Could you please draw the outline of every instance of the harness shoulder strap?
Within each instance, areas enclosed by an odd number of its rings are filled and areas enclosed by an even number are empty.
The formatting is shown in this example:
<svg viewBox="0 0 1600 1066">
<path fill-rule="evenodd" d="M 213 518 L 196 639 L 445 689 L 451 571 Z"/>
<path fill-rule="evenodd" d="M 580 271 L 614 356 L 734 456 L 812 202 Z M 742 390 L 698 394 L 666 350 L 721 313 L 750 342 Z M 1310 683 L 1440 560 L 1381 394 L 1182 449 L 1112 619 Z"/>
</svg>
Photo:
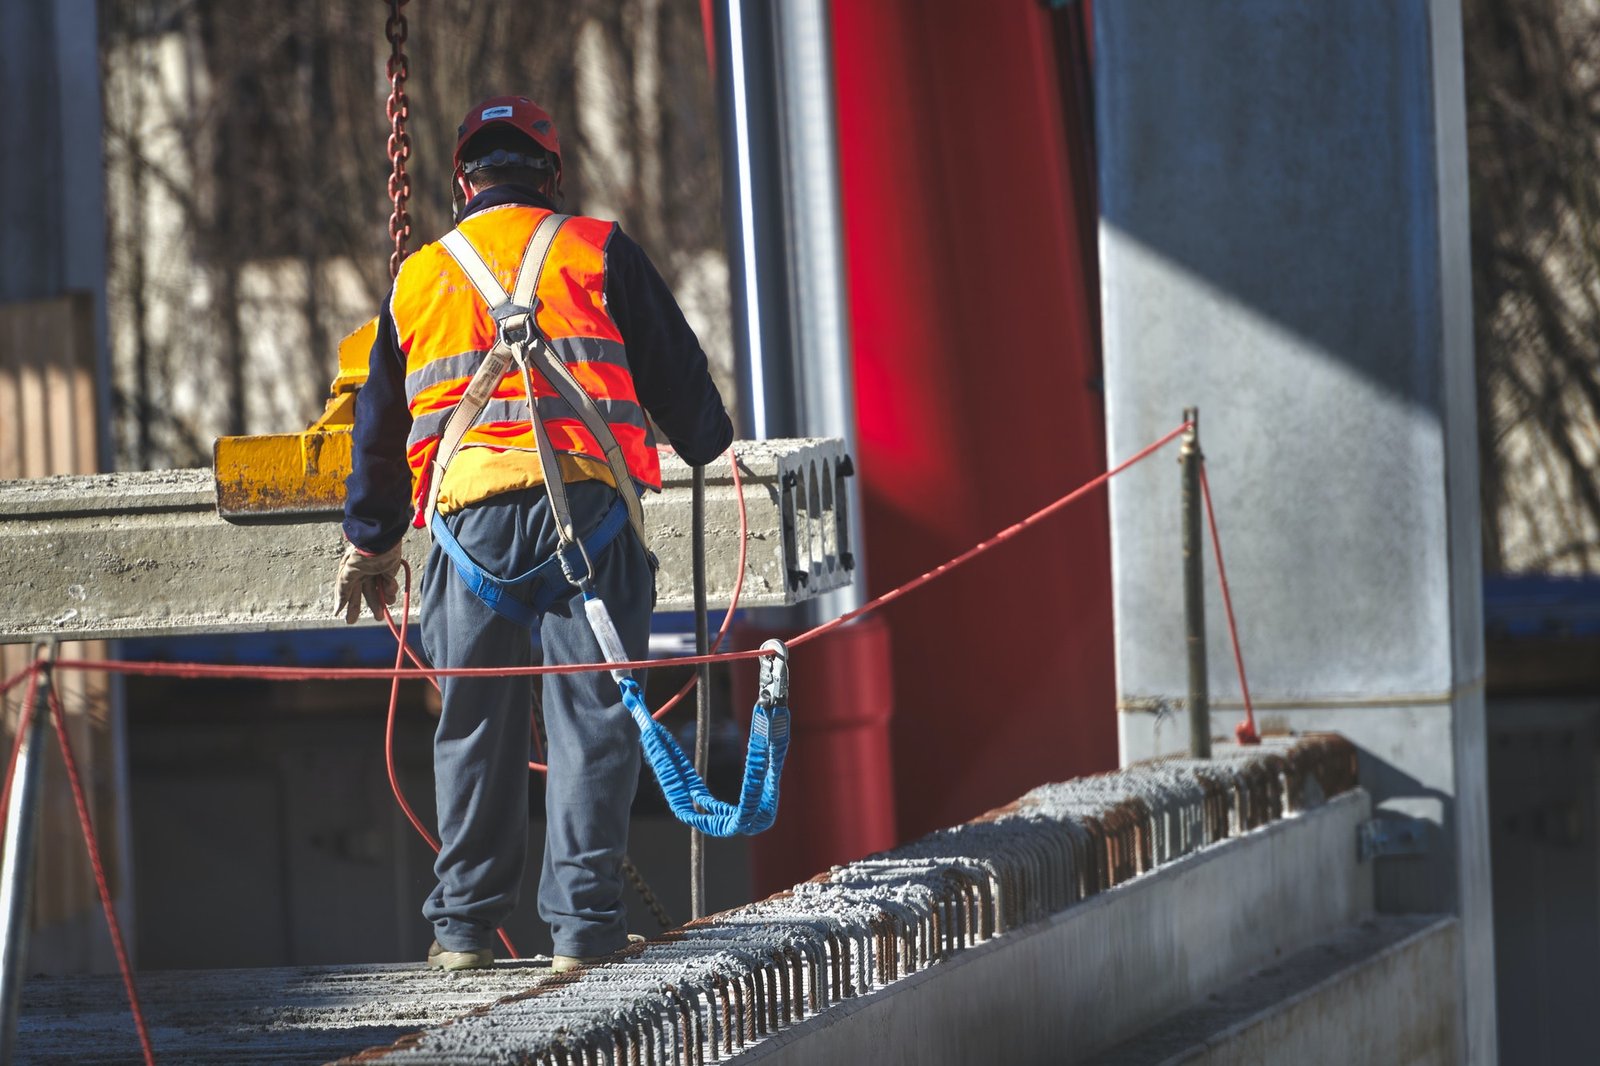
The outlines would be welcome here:
<svg viewBox="0 0 1600 1066">
<path fill-rule="evenodd" d="M 501 337 L 486 356 L 442 430 L 431 467 L 428 495 L 423 518 L 431 526 L 445 471 L 468 431 L 478 418 L 498 384 L 510 367 L 513 357 L 510 347 Z M 494 314 L 514 303 L 467 236 L 457 227 L 442 237 L 439 243 L 457 264 Z M 520 296 L 524 289 L 523 278 L 534 278 L 534 289 L 556 234 L 568 216 L 552 213 L 539 222 L 526 248 L 515 288 Z M 531 302 L 520 306 L 532 308 Z"/>
<path fill-rule="evenodd" d="M 530 358 L 555 391 L 571 406 L 601 449 L 614 483 L 628 510 L 629 521 L 638 535 L 641 545 L 648 545 L 644 533 L 642 506 L 625 458 L 613 432 L 591 396 L 584 390 L 569 368 L 547 345 L 541 344 L 530 351 Z"/>
<path fill-rule="evenodd" d="M 478 373 L 483 376 L 498 353 L 498 364 L 475 408 L 463 414 L 480 378 L 476 376 L 442 433 L 431 481 L 426 519 L 431 522 L 444 469 L 512 359 L 522 367 L 530 406 L 530 419 L 553 512 L 565 542 L 576 541 L 563 480 L 545 429 L 537 413 L 527 358 L 557 394 L 572 408 L 601 449 L 617 491 L 626 505 L 629 522 L 642 545 L 647 544 L 640 500 L 622 450 L 598 406 L 538 331 L 536 319 L 538 285 L 554 237 L 569 216 L 552 214 L 541 220 L 527 247 L 510 297 L 467 237 L 457 228 L 441 239 L 441 245 L 460 266 L 502 327 L 498 341 Z M 515 345 L 508 341 L 505 328 L 518 316 L 525 316 L 526 329 Z M 463 420 L 452 440 L 451 433 L 459 419 Z"/>
<path fill-rule="evenodd" d="M 507 303 L 511 298 L 473 244 L 459 228 L 454 228 L 441 238 L 440 243 L 456 262 L 473 286 L 489 305 L 492 310 Z M 530 252 L 540 243 L 541 233 L 550 222 L 555 221 L 543 243 L 547 251 L 556 230 L 564 218 L 553 214 L 543 219 L 535 231 L 529 245 Z"/>
</svg>

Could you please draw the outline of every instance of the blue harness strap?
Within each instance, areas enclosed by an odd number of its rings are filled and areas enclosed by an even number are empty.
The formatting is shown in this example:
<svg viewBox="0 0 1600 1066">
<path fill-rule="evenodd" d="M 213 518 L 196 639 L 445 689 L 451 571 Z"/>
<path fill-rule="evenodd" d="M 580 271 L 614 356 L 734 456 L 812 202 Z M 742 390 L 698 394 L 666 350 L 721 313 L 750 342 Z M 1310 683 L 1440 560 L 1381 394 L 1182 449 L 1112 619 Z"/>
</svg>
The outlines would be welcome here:
<svg viewBox="0 0 1600 1066">
<path fill-rule="evenodd" d="M 636 681 L 627 677 L 619 683 L 624 703 L 640 729 L 642 749 L 677 820 L 712 837 L 758 834 L 771 826 L 777 814 L 780 780 L 789 740 L 790 711 L 786 705 L 767 706 L 760 701 L 754 706 L 742 785 L 737 804 L 728 804 L 713 797 L 701 776 L 671 734 L 651 717 Z"/>
<path fill-rule="evenodd" d="M 472 592 L 487 606 L 505 618 L 531 629 L 537 627 L 543 614 L 578 590 L 565 576 L 560 555 L 554 555 L 521 575 L 502 579 L 481 568 L 449 530 L 442 516 L 435 513 L 430 529 L 435 541 L 451 560 L 456 571 Z M 595 558 L 628 524 L 627 508 L 619 496 L 597 526 L 582 541 L 583 549 L 591 559 Z M 532 603 L 511 594 L 510 589 L 524 585 L 532 589 Z"/>
<path fill-rule="evenodd" d="M 790 713 L 787 704 L 787 664 L 785 652 L 781 668 L 771 658 L 763 660 L 762 695 L 754 708 L 739 801 L 733 805 L 716 799 L 673 736 L 652 717 L 637 681 L 615 670 L 622 701 L 640 730 L 641 748 L 675 817 L 689 826 L 715 838 L 758 833 L 770 827 L 776 818 L 781 775 L 789 740 Z M 450 558 L 459 576 L 483 603 L 502 616 L 525 627 L 535 628 L 545 612 L 577 591 L 558 553 L 520 576 L 503 579 L 482 569 L 454 536 L 437 513 L 430 526 L 436 543 Z M 597 527 L 581 542 L 588 559 L 594 559 L 628 523 L 628 510 L 619 496 Z M 621 644 L 598 600 L 594 601 L 601 617 L 590 621 L 610 634 L 612 661 L 621 661 Z M 533 590 L 531 604 L 511 593 L 512 588 L 525 585 Z M 602 649 L 608 646 L 607 637 L 597 630 Z"/>
</svg>

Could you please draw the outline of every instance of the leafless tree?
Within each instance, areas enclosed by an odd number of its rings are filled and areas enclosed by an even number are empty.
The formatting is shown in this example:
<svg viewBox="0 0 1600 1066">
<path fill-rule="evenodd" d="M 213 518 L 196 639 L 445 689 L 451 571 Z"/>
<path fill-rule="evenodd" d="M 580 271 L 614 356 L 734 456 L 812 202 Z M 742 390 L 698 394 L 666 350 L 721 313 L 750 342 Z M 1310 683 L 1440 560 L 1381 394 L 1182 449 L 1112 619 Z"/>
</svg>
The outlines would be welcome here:
<svg viewBox="0 0 1600 1066">
<path fill-rule="evenodd" d="M 1464 4 L 1472 213 L 1473 282 L 1479 387 L 1482 502 L 1485 564 L 1490 572 L 1593 572 L 1600 567 L 1600 219 L 1600 4 L 1593 0 L 1469 0 Z"/>
<path fill-rule="evenodd" d="M 318 412 L 333 372 L 336 340 L 374 313 L 388 285 L 385 6 L 369 0 L 282 0 L 265 6 L 212 0 L 102 0 L 100 9 L 105 96 L 111 315 L 119 466 L 204 465 L 218 433 L 295 431 Z M 530 94 L 557 116 L 564 148 L 566 209 L 617 217 L 655 258 L 727 381 L 727 305 L 715 115 L 697 6 L 660 0 L 591 0 L 514 4 L 432 0 L 408 5 L 414 247 L 450 226 L 449 163 L 460 115 L 476 99 L 505 91 Z"/>
</svg>

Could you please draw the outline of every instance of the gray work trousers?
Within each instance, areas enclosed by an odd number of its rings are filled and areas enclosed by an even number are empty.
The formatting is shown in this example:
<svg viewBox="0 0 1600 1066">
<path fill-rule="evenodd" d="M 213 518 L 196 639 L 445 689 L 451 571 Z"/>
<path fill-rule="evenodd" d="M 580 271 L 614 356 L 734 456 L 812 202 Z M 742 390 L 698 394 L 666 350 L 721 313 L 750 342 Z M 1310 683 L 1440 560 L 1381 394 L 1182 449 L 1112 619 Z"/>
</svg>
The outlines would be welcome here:
<svg viewBox="0 0 1600 1066">
<path fill-rule="evenodd" d="M 422 906 L 443 948 L 460 951 L 487 948 L 517 902 L 526 859 L 530 732 L 534 682 L 542 679 L 543 712 L 548 739 L 546 791 L 547 828 L 538 903 L 559 954 L 590 957 L 622 948 L 627 936 L 621 869 L 640 764 L 639 735 L 608 672 L 559 675 L 443 678 L 443 706 L 433 747 L 440 851 L 434 868 L 439 883 Z M 486 607 L 460 578 L 448 556 L 436 545 L 429 555 L 421 591 L 421 629 L 425 652 L 436 667 L 513 667 L 533 663 L 532 633 Z M 558 542 L 547 496 L 538 488 L 497 495 L 445 518 L 449 528 L 481 568 L 501 578 L 522 574 L 552 556 Z M 632 659 L 646 658 L 655 577 L 646 551 L 627 527 L 593 560 L 596 586 Z M 603 658 L 577 594 L 554 606 L 543 618 L 539 632 L 546 663 L 600 662 Z M 574 523 L 581 535 L 593 529 L 616 498 L 613 488 L 596 480 L 568 485 Z"/>
</svg>

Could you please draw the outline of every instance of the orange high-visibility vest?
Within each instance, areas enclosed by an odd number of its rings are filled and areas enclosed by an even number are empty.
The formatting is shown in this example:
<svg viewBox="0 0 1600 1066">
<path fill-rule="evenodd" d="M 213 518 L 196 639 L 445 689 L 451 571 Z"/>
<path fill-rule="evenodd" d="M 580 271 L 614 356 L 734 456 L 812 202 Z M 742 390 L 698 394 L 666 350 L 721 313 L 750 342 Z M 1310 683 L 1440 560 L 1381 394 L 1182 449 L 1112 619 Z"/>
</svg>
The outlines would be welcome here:
<svg viewBox="0 0 1600 1066">
<path fill-rule="evenodd" d="M 497 337 L 490 310 L 446 250 L 431 242 L 406 259 L 394 284 L 391 310 L 406 369 L 405 387 L 413 423 L 406 447 L 415 504 L 419 511 L 427 496 L 431 460 L 446 422 Z M 623 341 L 605 306 L 605 247 L 615 223 L 575 215 L 562 226 L 550 248 L 539 284 L 537 322 L 558 356 L 597 405 L 620 445 L 631 475 L 640 485 L 661 489 L 659 458 L 649 423 L 638 400 Z M 543 483 L 522 375 L 513 367 L 502 379 L 480 417 L 466 435 L 445 476 L 437 506 L 443 514 L 497 494 Z M 538 222 L 551 212 L 530 206 L 507 205 L 476 212 L 459 226 L 507 291 L 511 291 L 527 245 Z M 575 411 L 543 379 L 533 379 L 537 409 L 568 481 L 591 477 L 611 481 L 604 454 Z"/>
</svg>

